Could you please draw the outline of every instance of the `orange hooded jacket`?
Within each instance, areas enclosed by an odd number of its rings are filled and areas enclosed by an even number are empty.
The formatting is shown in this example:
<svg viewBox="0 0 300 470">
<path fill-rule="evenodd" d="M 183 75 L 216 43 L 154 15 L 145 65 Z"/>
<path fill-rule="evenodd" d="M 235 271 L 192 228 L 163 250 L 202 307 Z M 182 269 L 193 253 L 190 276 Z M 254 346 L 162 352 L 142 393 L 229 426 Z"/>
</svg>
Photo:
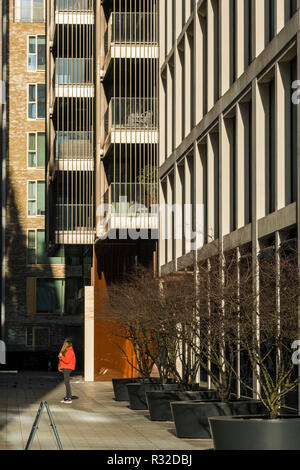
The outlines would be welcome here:
<svg viewBox="0 0 300 470">
<path fill-rule="evenodd" d="M 75 366 L 76 362 L 75 354 L 72 346 L 70 346 L 67 350 L 64 357 L 63 354 L 60 358 L 59 367 L 59 369 L 66 369 L 75 370 Z"/>
</svg>

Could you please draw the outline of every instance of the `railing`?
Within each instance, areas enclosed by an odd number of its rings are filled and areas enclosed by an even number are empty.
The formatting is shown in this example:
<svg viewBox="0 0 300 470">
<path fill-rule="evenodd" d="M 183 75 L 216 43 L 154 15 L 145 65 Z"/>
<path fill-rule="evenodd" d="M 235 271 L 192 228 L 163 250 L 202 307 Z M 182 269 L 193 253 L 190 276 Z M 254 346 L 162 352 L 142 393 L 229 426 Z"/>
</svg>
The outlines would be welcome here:
<svg viewBox="0 0 300 470">
<path fill-rule="evenodd" d="M 110 131 L 112 129 L 153 129 L 157 128 L 157 107 L 158 103 L 156 98 L 112 98 L 105 114 L 105 126 L 106 136 Z"/>
<path fill-rule="evenodd" d="M 104 196 L 104 202 L 107 206 L 107 208 L 110 212 L 118 214 L 139 215 L 145 215 L 149 214 L 152 205 L 157 204 L 157 184 L 153 182 L 148 184 L 140 183 L 112 183 L 107 190 Z"/>
<path fill-rule="evenodd" d="M 55 146 L 55 151 L 56 159 L 73 158 L 93 158 L 93 141 L 94 133 L 85 131 L 56 131 Z"/>
<path fill-rule="evenodd" d="M 56 11 L 76 12 L 83 11 L 93 11 L 93 0 L 56 0 L 56 2 L 55 7 Z"/>
<path fill-rule="evenodd" d="M 57 85 L 82 84 L 93 84 L 93 59 L 73 58 L 57 58 L 55 61 L 55 79 Z"/>
<path fill-rule="evenodd" d="M 56 230 L 74 231 L 83 228 L 89 231 L 93 226 L 93 204 L 56 204 Z"/>
<path fill-rule="evenodd" d="M 153 13 L 140 13 L 142 12 L 126 13 L 119 12 L 115 13 L 112 13 L 108 21 L 108 25 L 105 34 L 105 53 L 107 53 L 112 43 L 124 43 L 147 44 L 157 44 L 158 39 L 157 28 L 157 14 Z"/>
</svg>

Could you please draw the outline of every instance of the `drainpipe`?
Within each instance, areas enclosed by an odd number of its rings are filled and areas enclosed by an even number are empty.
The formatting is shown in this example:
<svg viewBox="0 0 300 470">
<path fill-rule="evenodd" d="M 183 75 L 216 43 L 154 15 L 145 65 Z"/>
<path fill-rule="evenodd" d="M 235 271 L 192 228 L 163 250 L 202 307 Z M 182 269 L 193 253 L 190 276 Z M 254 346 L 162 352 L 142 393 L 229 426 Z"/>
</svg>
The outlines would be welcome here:
<svg viewBox="0 0 300 470">
<path fill-rule="evenodd" d="M 1 156 L 2 160 L 1 177 L 2 190 L 1 199 L 2 213 L 1 220 L 2 218 L 1 237 L 2 242 L 1 245 L 1 269 L 2 267 L 1 276 L 1 338 L 5 341 L 5 261 L 6 257 L 5 242 L 6 218 L 6 128 L 7 112 L 6 99 L 7 99 L 5 86 L 6 86 L 7 77 L 6 73 L 7 69 L 6 61 L 7 57 L 6 51 L 7 37 L 7 3 L 5 0 L 1 0 L 1 14 L 2 18 L 1 25 L 1 48 L 2 46 L 1 55 L 1 78 L 2 90 L 1 105 L 2 111 L 1 121 L 2 133 L 2 152 Z"/>
</svg>

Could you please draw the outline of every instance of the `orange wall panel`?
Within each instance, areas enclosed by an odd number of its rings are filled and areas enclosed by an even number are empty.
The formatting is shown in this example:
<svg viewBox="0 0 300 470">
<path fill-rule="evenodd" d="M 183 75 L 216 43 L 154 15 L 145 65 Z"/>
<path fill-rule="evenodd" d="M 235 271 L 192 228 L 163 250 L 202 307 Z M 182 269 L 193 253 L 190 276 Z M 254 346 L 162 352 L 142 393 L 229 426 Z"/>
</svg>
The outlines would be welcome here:
<svg viewBox="0 0 300 470">
<path fill-rule="evenodd" d="M 134 353 L 131 344 L 127 341 L 117 337 L 114 333 L 116 332 L 116 328 L 113 323 L 109 322 L 109 314 L 110 310 L 109 301 L 105 276 L 103 272 L 99 273 L 97 267 L 97 258 L 95 255 L 94 260 L 95 272 L 94 285 L 94 303 L 95 307 L 94 316 L 94 367 L 95 381 L 109 381 L 113 378 L 132 377 L 136 377 L 136 371 L 130 365 L 118 345 L 124 350 L 130 359 L 134 360 Z"/>
</svg>

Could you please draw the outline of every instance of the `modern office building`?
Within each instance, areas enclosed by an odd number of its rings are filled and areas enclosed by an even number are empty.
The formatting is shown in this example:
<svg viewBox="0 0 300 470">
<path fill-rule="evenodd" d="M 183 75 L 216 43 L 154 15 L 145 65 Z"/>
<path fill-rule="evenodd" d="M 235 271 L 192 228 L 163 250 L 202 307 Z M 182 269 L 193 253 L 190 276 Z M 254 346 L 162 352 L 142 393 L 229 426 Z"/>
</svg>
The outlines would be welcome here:
<svg viewBox="0 0 300 470">
<path fill-rule="evenodd" d="M 195 272 L 199 261 L 206 262 L 220 253 L 225 255 L 235 253 L 238 259 L 248 255 L 252 256 L 254 270 L 258 265 L 260 256 L 265 250 L 294 249 L 298 246 L 300 203 L 299 180 L 299 89 L 300 67 L 300 5 L 298 1 L 278 0 L 209 0 L 180 2 L 168 1 L 160 3 L 160 152 L 159 157 L 160 203 L 169 207 L 160 213 L 159 271 L 162 276 L 174 271 L 191 270 Z"/>
<path fill-rule="evenodd" d="M 156 0 L 130 1 L 52 0 L 47 3 L 47 105 L 46 110 L 47 144 L 47 243 L 53 254 L 61 247 L 69 248 L 81 246 L 84 252 L 92 249 L 91 285 L 84 288 L 85 335 L 85 380 L 106 380 L 126 373 L 128 366 L 120 349 L 114 345 L 116 338 L 111 338 L 107 297 L 107 284 L 118 279 L 135 264 L 156 265 L 156 246 L 158 235 L 158 214 L 154 206 L 157 202 L 158 132 L 158 20 Z"/>
<path fill-rule="evenodd" d="M 174 210 L 168 217 L 162 214 L 160 228 L 159 263 L 161 274 L 190 267 L 198 259 L 205 259 L 217 253 L 220 246 L 224 252 L 232 250 L 250 250 L 255 257 L 261 249 L 298 239 L 298 219 L 300 196 L 298 186 L 299 132 L 297 107 L 299 70 L 299 6 L 296 1 L 278 0 L 271 1 L 249 0 L 204 0 L 196 2 L 160 2 L 160 204 L 177 204 L 181 207 L 187 206 L 186 211 Z M 191 246 L 191 232 L 197 233 L 194 238 L 196 245 Z"/>
<path fill-rule="evenodd" d="M 46 247 L 46 232 L 45 225 L 46 207 L 45 203 L 46 183 L 46 9 L 44 0 L 12 0 L 1 2 L 5 13 L 2 32 L 2 76 L 6 77 L 6 88 L 5 105 L 2 105 L 2 207 L 3 259 L 1 324 L 2 337 L 5 341 L 7 350 L 7 367 L 11 369 L 40 369 L 45 370 L 57 368 L 57 352 L 66 336 L 72 336 L 77 349 L 78 369 L 83 368 L 83 286 L 90 283 L 90 269 L 84 267 L 84 262 L 91 264 L 88 251 L 80 246 L 60 246 L 56 252 L 48 254 Z"/>
</svg>

